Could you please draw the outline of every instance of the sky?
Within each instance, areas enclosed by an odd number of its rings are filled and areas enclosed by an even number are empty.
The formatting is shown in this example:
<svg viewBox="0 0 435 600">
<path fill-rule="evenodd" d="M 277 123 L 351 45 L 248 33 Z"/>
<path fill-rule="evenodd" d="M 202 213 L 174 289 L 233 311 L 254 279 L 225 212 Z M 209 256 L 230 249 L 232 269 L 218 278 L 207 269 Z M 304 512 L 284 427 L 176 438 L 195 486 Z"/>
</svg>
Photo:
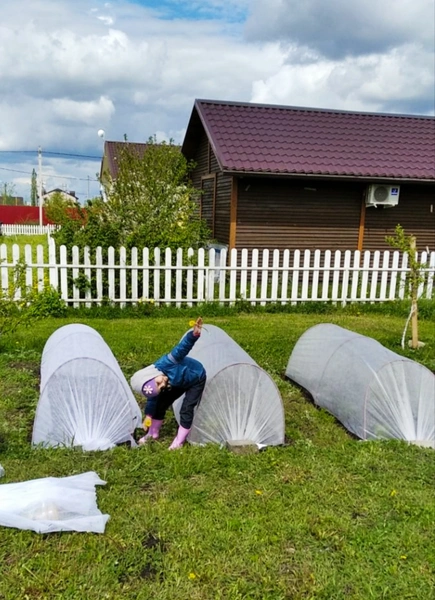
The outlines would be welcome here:
<svg viewBox="0 0 435 600">
<path fill-rule="evenodd" d="M 47 191 L 57 188 L 75 192 L 81 202 L 100 194 L 98 179 L 104 140 L 144 142 L 150 137 L 182 144 L 195 99 L 206 99 L 388 113 L 435 115 L 435 62 L 435 0 L 247 0 L 113 0 L 109 2 L 86 0 L 2 0 L 0 6 L 0 186 L 29 201 L 32 169 L 36 171 Z M 38 162 L 38 148 L 41 148 L 41 169 Z"/>
</svg>

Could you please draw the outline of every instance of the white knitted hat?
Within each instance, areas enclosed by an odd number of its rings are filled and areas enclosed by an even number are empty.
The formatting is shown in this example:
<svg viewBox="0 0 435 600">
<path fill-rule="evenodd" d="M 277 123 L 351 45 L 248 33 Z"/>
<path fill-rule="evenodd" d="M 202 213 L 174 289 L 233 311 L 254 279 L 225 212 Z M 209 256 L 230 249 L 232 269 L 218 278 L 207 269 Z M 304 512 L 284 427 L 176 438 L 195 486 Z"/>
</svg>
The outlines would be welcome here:
<svg viewBox="0 0 435 600">
<path fill-rule="evenodd" d="M 130 384 L 133 390 L 134 391 L 139 394 L 142 394 L 142 389 L 144 384 L 151 379 L 164 374 L 156 368 L 154 364 L 152 364 L 138 371 L 131 377 Z"/>
</svg>

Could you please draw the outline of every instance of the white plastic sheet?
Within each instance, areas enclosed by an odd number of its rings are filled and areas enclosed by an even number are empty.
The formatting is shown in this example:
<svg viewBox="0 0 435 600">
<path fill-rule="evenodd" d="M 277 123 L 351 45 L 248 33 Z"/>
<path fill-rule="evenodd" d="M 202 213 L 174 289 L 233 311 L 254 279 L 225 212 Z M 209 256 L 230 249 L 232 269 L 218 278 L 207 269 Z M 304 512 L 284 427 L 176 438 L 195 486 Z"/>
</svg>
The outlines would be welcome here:
<svg viewBox="0 0 435 600">
<path fill-rule="evenodd" d="M 313 398 L 315 403 L 329 411 L 349 430 L 360 438 L 369 440 L 395 438 L 430 447 L 435 447 L 435 376 L 430 370 L 418 363 L 392 352 L 375 340 L 332 324 L 320 324 L 309 329 L 300 337 L 292 352 L 287 365 L 286 376 L 307 390 Z"/>
<path fill-rule="evenodd" d="M 32 441 L 34 445 L 41 444 L 45 446 L 80 446 L 85 450 L 105 450 L 123 442 L 128 442 L 135 445 L 132 435 L 136 427 L 140 427 L 142 421 L 140 408 L 112 352 L 100 334 L 92 328 L 81 324 L 71 324 L 60 328 L 53 333 L 47 341 L 43 351 L 41 365 L 41 392 L 35 416 Z"/>
<path fill-rule="evenodd" d="M 61 478 L 48 477 L 18 483 L 0 484 L 0 525 L 26 530 L 31 530 L 37 533 L 49 533 L 63 531 L 73 531 L 103 533 L 109 516 L 101 513 L 97 506 L 95 486 L 106 484 L 96 473 L 91 471 L 82 474 Z"/>
<path fill-rule="evenodd" d="M 218 327 L 206 324 L 203 328 L 201 336 L 188 355 L 198 360 L 204 365 L 207 373 L 207 381 L 202 399 L 195 413 L 191 432 L 187 441 L 196 444 L 204 444 L 210 442 L 222 444 L 231 441 L 243 441 L 255 443 L 259 446 L 278 445 L 284 443 L 284 411 L 281 397 L 278 389 L 272 378 L 224 331 Z M 183 396 L 174 403 L 174 412 L 178 422 Z"/>
</svg>

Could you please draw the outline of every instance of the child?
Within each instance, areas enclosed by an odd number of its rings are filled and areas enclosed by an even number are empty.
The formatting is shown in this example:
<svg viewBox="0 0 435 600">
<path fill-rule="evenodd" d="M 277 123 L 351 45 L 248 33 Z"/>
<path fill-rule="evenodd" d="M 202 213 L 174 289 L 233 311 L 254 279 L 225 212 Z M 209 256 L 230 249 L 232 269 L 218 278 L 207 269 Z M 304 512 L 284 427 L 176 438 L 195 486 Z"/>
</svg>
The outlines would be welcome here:
<svg viewBox="0 0 435 600">
<path fill-rule="evenodd" d="M 200 316 L 196 321 L 193 330 L 189 330 L 179 343 L 167 354 L 160 358 L 151 365 L 135 373 L 130 382 L 134 391 L 143 395 L 147 400 L 145 408 L 145 425 L 149 428 L 147 434 L 139 440 L 140 446 L 151 439 L 158 439 L 160 430 L 166 411 L 176 399 L 185 393 L 180 412 L 180 425 L 176 436 L 169 449 L 171 450 L 180 448 L 185 442 L 191 428 L 195 408 L 201 400 L 206 381 L 206 373 L 203 364 L 187 355 L 201 335 L 203 321 Z"/>
</svg>

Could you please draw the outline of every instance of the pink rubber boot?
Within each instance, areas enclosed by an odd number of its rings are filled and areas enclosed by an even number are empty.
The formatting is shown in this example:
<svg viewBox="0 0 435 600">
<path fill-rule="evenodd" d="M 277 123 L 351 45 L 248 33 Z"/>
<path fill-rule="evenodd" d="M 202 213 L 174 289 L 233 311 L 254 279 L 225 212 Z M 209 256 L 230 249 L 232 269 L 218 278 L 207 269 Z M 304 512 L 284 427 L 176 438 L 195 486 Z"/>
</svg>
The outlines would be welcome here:
<svg viewBox="0 0 435 600">
<path fill-rule="evenodd" d="M 146 435 L 139 439 L 138 442 L 139 445 L 142 445 L 153 439 L 155 440 L 159 438 L 159 435 L 160 429 L 163 423 L 163 420 L 160 420 L 152 419 L 152 421 L 149 429 Z"/>
<path fill-rule="evenodd" d="M 185 442 L 187 437 L 191 430 L 190 428 L 188 429 L 185 428 L 180 425 L 178 429 L 177 435 L 169 448 L 169 450 L 177 449 L 182 447 Z"/>
</svg>

